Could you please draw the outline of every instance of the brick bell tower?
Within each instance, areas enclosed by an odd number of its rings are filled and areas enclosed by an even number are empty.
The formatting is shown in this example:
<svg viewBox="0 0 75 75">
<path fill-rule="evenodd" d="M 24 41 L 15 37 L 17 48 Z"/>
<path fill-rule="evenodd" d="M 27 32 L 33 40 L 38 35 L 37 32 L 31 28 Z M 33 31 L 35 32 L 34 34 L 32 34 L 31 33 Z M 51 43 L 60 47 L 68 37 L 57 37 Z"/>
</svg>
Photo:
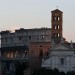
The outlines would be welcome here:
<svg viewBox="0 0 75 75">
<path fill-rule="evenodd" d="M 51 11 L 51 39 L 57 44 L 61 42 L 62 34 L 63 28 L 62 24 L 63 26 L 63 12 L 58 9 Z"/>
</svg>

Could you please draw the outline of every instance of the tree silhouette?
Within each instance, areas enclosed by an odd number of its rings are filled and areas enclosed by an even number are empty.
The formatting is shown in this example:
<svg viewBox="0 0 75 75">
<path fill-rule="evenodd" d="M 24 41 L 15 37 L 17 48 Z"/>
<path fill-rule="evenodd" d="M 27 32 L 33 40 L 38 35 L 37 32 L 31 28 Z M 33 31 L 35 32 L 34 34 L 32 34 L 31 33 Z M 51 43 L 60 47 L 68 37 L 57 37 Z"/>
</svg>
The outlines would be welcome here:
<svg viewBox="0 0 75 75">
<path fill-rule="evenodd" d="M 34 70 L 32 74 L 30 75 L 75 75 L 75 72 L 73 71 L 69 71 L 66 73 L 62 72 L 64 71 L 60 72 L 58 69 L 54 68 L 56 69 L 51 69 L 39 68 L 41 69 Z"/>
<path fill-rule="evenodd" d="M 16 75 L 24 75 L 24 70 L 28 67 L 27 63 L 23 62 L 17 62 L 16 67 L 16 72 L 15 70 Z"/>
</svg>

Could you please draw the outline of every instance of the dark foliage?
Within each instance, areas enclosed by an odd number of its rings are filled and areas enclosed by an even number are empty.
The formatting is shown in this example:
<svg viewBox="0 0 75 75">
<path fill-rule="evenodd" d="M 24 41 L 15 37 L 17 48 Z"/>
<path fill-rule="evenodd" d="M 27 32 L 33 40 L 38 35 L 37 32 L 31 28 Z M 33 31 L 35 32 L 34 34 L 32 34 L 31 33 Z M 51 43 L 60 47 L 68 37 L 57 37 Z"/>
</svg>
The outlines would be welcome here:
<svg viewBox="0 0 75 75">
<path fill-rule="evenodd" d="M 16 75 L 24 75 L 24 70 L 28 67 L 26 63 L 24 62 L 20 63 L 22 62 L 17 62 L 16 67 L 16 72 L 15 70 Z"/>
<path fill-rule="evenodd" d="M 60 72 L 59 71 L 59 70 L 55 68 L 56 69 L 51 69 L 39 68 L 41 69 L 34 70 L 31 75 L 75 75 L 75 72 L 74 71 L 66 72 L 68 73 Z"/>
</svg>

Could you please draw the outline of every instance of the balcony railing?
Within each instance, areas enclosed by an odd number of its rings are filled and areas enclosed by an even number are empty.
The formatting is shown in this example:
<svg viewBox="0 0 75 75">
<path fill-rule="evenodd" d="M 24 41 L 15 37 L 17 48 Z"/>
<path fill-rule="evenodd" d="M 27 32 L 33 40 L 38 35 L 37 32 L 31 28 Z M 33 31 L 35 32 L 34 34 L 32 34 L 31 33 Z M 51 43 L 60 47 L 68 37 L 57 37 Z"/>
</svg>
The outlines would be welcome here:
<svg viewBox="0 0 75 75">
<path fill-rule="evenodd" d="M 4 61 L 28 61 L 28 57 L 22 57 L 10 58 L 1 57 L 1 60 Z"/>
</svg>

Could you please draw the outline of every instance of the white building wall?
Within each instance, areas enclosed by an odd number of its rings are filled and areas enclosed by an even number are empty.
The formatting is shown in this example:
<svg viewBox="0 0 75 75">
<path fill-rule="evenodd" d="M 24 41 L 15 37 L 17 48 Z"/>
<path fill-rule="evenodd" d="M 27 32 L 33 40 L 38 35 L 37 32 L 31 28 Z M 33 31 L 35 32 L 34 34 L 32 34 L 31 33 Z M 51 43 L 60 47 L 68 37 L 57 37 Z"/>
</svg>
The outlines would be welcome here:
<svg viewBox="0 0 75 75">
<path fill-rule="evenodd" d="M 56 68 L 60 70 L 61 71 L 67 72 L 68 71 L 75 71 L 75 57 L 71 56 L 65 56 L 67 57 L 59 56 L 61 57 L 56 56 L 52 56 L 52 57 L 49 58 L 51 59 L 47 59 L 50 61 L 45 61 L 43 65 L 42 63 L 42 67 L 52 68 L 52 69 Z M 65 61 L 64 65 L 61 65 L 60 60 L 62 58 L 66 59 L 65 60 Z M 47 64 L 48 62 L 49 64 Z M 51 63 L 49 63 L 49 62 L 50 62 Z"/>
<path fill-rule="evenodd" d="M 61 49 L 60 46 L 58 49 L 54 49 L 50 51 L 50 55 L 48 56 L 50 56 L 47 60 L 50 60 L 48 61 L 46 62 L 46 61 L 46 59 L 44 64 L 42 64 L 42 67 L 51 68 L 53 69 L 56 68 L 60 70 L 61 71 L 67 72 L 68 71 L 75 71 L 75 58 L 74 49 L 68 49 L 64 47 L 63 49 L 61 45 Z M 62 66 L 61 61 L 62 57 L 64 60 L 64 64 Z M 47 67 L 46 64 L 47 66 L 47 62 L 49 63 L 50 62 L 49 66 Z M 64 50 L 64 48 L 65 48 L 65 49 Z"/>
<path fill-rule="evenodd" d="M 52 54 L 52 66 L 51 64 L 52 68 L 57 68 L 61 71 L 66 71 L 73 70 L 73 67 L 75 67 L 75 56 L 72 55 L 74 55 L 74 51 L 52 51 L 51 56 Z M 65 62 L 63 66 L 62 66 L 60 62 L 61 60 L 59 59 L 64 58 L 64 62 Z"/>
</svg>

